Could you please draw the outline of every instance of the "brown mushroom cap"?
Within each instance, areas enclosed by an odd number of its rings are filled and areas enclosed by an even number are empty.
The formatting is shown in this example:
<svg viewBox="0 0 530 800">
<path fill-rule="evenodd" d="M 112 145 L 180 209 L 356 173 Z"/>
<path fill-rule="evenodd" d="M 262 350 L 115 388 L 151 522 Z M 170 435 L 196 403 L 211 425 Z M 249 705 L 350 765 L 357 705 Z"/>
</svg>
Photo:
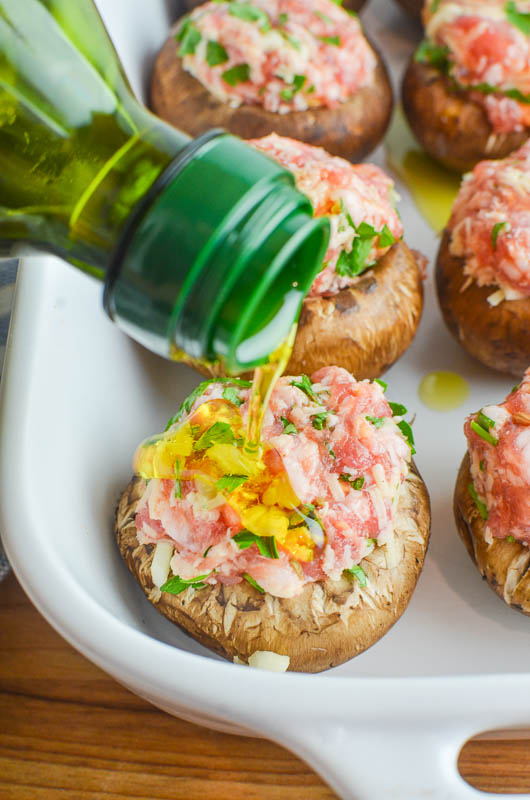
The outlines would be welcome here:
<svg viewBox="0 0 530 800">
<path fill-rule="evenodd" d="M 464 290 L 463 288 L 469 281 L 463 270 L 465 263 L 464 259 L 452 255 L 449 249 L 451 233 L 445 230 L 439 250 L 436 265 L 436 282 L 438 298 L 444 319 L 451 333 L 468 352 L 488 367 L 521 377 L 530 362 L 530 298 L 518 300 L 506 300 L 494 307 L 486 299 L 495 291 L 494 287 L 488 286 L 479 287 L 474 280 Z"/>
<path fill-rule="evenodd" d="M 398 242 L 369 270 L 361 275 L 355 284 L 329 297 L 308 297 L 304 300 L 293 352 L 286 369 L 287 374 L 309 374 L 329 364 L 343 367 L 353 374 L 357 380 L 372 379 L 381 375 L 402 355 L 412 342 L 420 321 L 423 305 L 423 287 L 421 271 L 413 253 L 404 242 Z M 210 378 L 226 374 L 220 363 L 198 362 L 191 357 L 183 356 L 183 361 Z"/>
<path fill-rule="evenodd" d="M 468 552 L 481 574 L 498 596 L 510 606 L 526 614 L 530 614 L 530 548 L 516 541 L 510 542 L 505 539 L 495 539 L 489 545 L 484 538 L 485 522 L 480 515 L 474 502 L 469 493 L 468 487 L 472 480 L 470 470 L 470 453 L 466 453 L 460 467 L 455 487 L 454 498 L 454 511 L 457 528 Z"/>
<path fill-rule="evenodd" d="M 495 133 L 482 106 L 468 99 L 467 93 L 454 91 L 448 78 L 429 64 L 415 62 L 413 57 L 408 66 L 402 85 L 402 100 L 405 113 L 414 134 L 422 146 L 428 153 L 450 169 L 460 172 L 470 171 L 480 160 L 502 158 L 522 146 L 530 134 L 529 127 L 520 132 L 504 133 Z"/>
<path fill-rule="evenodd" d="M 298 597 L 287 599 L 260 593 L 245 581 L 233 586 L 219 584 L 196 591 L 192 587 L 177 595 L 159 592 L 153 585 L 150 569 L 155 545 L 138 545 L 134 518 L 136 506 L 145 484 L 140 478 L 133 478 L 122 495 L 116 513 L 115 530 L 121 555 L 149 599 L 160 612 L 202 644 L 230 660 L 236 656 L 245 661 L 257 650 L 271 651 L 290 657 L 290 670 L 316 672 L 341 664 L 374 644 L 399 618 L 407 606 L 422 568 L 430 532 L 430 505 L 426 487 L 417 473 L 411 470 L 403 486 L 396 516 L 395 541 L 397 552 L 392 554 L 392 567 L 387 566 L 387 545 L 378 547 L 360 563 L 369 580 L 365 589 L 356 581 L 345 578 L 308 584 Z"/>
<path fill-rule="evenodd" d="M 377 65 L 372 83 L 362 88 L 350 99 L 333 109 L 319 108 L 280 114 L 267 111 L 260 106 L 244 104 L 236 108 L 215 98 L 200 82 L 183 69 L 181 59 L 177 55 L 177 44 L 172 31 L 156 59 L 151 82 L 151 106 L 157 115 L 194 137 L 212 128 L 220 127 L 245 139 L 260 138 L 272 133 L 297 139 L 324 148 L 330 153 L 352 160 L 359 160 L 373 150 L 382 138 L 389 123 L 393 104 L 392 91 L 386 68 L 377 52 Z"/>
</svg>

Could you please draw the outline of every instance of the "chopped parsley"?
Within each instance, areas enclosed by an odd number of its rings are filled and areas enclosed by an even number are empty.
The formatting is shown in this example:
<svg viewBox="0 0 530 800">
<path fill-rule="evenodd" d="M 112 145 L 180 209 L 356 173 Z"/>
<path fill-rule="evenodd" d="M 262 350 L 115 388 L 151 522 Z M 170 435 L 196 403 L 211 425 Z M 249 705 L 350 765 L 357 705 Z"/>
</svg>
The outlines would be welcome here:
<svg viewBox="0 0 530 800">
<path fill-rule="evenodd" d="M 228 386 L 223 390 L 222 397 L 227 401 L 239 408 L 242 404 L 243 401 L 240 398 L 238 392 L 236 388 L 232 386 Z"/>
<path fill-rule="evenodd" d="M 175 463 L 175 481 L 174 496 L 179 499 L 182 499 L 182 487 L 180 477 L 180 463 L 178 458 Z"/>
<path fill-rule="evenodd" d="M 368 538 L 366 541 L 366 545 L 373 547 L 375 547 L 377 543 L 377 542 L 376 538 Z"/>
<path fill-rule="evenodd" d="M 363 569 L 360 565 L 354 565 L 352 568 L 344 570 L 344 573 L 354 578 L 359 582 L 360 586 L 365 587 L 367 584 L 367 578 L 366 574 Z"/>
<path fill-rule="evenodd" d="M 191 19 L 188 18 L 180 28 L 175 37 L 178 42 L 180 42 L 180 47 L 178 50 L 178 56 L 183 57 L 186 55 L 194 54 L 197 46 L 202 39 L 202 35 Z"/>
<path fill-rule="evenodd" d="M 376 378 L 373 382 L 379 384 L 381 387 L 383 391 L 383 393 L 385 393 L 388 387 L 388 385 L 385 381 Z"/>
<path fill-rule="evenodd" d="M 481 460 L 479 464 L 479 467 L 480 471 L 485 471 L 485 461 L 483 460 Z"/>
<path fill-rule="evenodd" d="M 389 402 L 389 405 L 392 412 L 393 416 L 402 416 L 407 413 L 407 409 L 404 405 L 399 403 Z"/>
<path fill-rule="evenodd" d="M 223 80 L 228 84 L 233 87 L 240 83 L 248 82 L 250 78 L 250 66 L 246 63 L 236 65 L 222 73 Z"/>
<path fill-rule="evenodd" d="M 325 426 L 327 417 L 330 415 L 331 411 L 323 411 L 323 412 L 311 416 L 311 421 L 314 428 L 318 430 L 322 430 Z"/>
<path fill-rule="evenodd" d="M 379 247 L 388 247 L 395 243 L 396 239 L 388 227 L 386 223 L 385 224 L 379 235 Z"/>
<path fill-rule="evenodd" d="M 480 426 L 487 430 L 489 430 L 495 426 L 495 422 L 491 418 L 484 414 L 482 410 L 477 414 L 477 421 Z"/>
<path fill-rule="evenodd" d="M 385 419 L 385 417 L 376 417 L 368 415 L 367 417 L 366 415 L 366 420 L 370 422 L 372 424 L 377 428 L 381 427 L 384 423 Z"/>
<path fill-rule="evenodd" d="M 526 13 L 519 11 L 514 0 L 508 0 L 505 6 L 505 10 L 506 16 L 509 22 L 523 32 L 526 36 L 530 36 L 530 13 Z"/>
<path fill-rule="evenodd" d="M 483 439 L 494 446 L 498 446 L 498 439 L 491 434 L 488 429 L 483 428 L 477 421 L 473 420 L 470 425 L 471 429 L 476 433 Z"/>
<path fill-rule="evenodd" d="M 330 17 L 323 13 L 317 10 L 314 11 L 314 12 L 316 16 L 320 18 L 321 20 L 327 24 L 333 24 L 333 20 Z"/>
<path fill-rule="evenodd" d="M 288 14 L 286 13 L 280 13 L 278 19 L 278 25 L 282 26 L 288 22 Z"/>
<path fill-rule="evenodd" d="M 334 459 L 336 458 L 336 456 L 332 448 L 331 447 L 330 442 L 325 442 L 325 445 L 328 451 L 330 456 Z"/>
<path fill-rule="evenodd" d="M 416 452 L 414 445 L 414 438 L 413 434 L 412 429 L 409 423 L 403 420 L 398 423 L 398 426 L 402 432 L 411 450 L 411 454 L 414 455 Z"/>
<path fill-rule="evenodd" d="M 216 482 L 216 486 L 218 490 L 223 491 L 223 490 L 229 493 L 233 491 L 247 481 L 249 476 L 247 475 L 225 475 Z"/>
<path fill-rule="evenodd" d="M 230 15 L 247 22 L 254 22 L 258 24 L 262 32 L 267 32 L 272 28 L 268 14 L 260 8 L 254 6 L 249 3 L 231 2 L 229 8 Z"/>
<path fill-rule="evenodd" d="M 348 223 L 354 230 L 357 234 L 353 241 L 351 251 L 347 253 L 344 249 L 339 255 L 335 269 L 338 275 L 353 277 L 360 274 L 372 264 L 367 261 L 375 237 L 379 237 L 379 247 L 388 247 L 396 241 L 386 223 L 381 231 L 377 231 L 373 226 L 363 220 L 357 227 L 351 216 L 346 210 L 341 199 L 341 210 L 346 216 Z"/>
<path fill-rule="evenodd" d="M 340 37 L 337 35 L 333 36 L 318 36 L 318 37 L 322 42 L 326 44 L 340 47 L 341 44 Z"/>
<path fill-rule="evenodd" d="M 263 594 L 265 593 L 265 591 L 255 580 L 252 576 L 247 573 L 243 573 L 243 578 L 254 588 L 259 592 Z"/>
<path fill-rule="evenodd" d="M 293 435 L 298 434 L 298 430 L 294 424 L 286 418 L 282 416 L 280 420 L 283 426 L 283 433 Z"/>
<path fill-rule="evenodd" d="M 306 75 L 295 75 L 292 83 L 289 88 L 281 90 L 280 94 L 282 98 L 287 102 L 291 101 L 295 95 L 297 93 L 302 89 L 307 79 Z"/>
<path fill-rule="evenodd" d="M 240 550 L 246 549 L 256 544 L 261 555 L 267 558 L 278 559 L 279 555 L 275 538 L 274 536 L 263 537 L 253 533 L 245 529 L 234 535 L 233 540 L 237 543 Z"/>
<path fill-rule="evenodd" d="M 512 535 L 508 535 L 506 538 L 507 543 L 508 542 L 513 543 L 515 542 L 515 537 Z"/>
<path fill-rule="evenodd" d="M 509 227 L 509 223 L 506 221 L 502 221 L 495 224 L 492 229 L 491 236 L 491 240 L 493 249 L 496 250 L 498 237 L 502 229 L 506 227 Z"/>
<path fill-rule="evenodd" d="M 476 506 L 482 519 L 487 520 L 488 518 L 488 513 L 487 508 L 485 503 L 480 500 L 474 487 L 473 483 L 468 483 L 468 491 Z"/>
<path fill-rule="evenodd" d="M 228 54 L 224 47 L 218 42 L 209 40 L 207 44 L 206 60 L 209 66 L 213 67 L 224 63 L 229 60 Z"/>
<path fill-rule="evenodd" d="M 229 387 L 248 388 L 252 386 L 252 382 L 237 378 L 219 378 L 209 379 L 201 382 L 182 403 L 176 413 L 168 422 L 166 426 L 165 431 L 178 422 L 185 414 L 189 414 L 195 402 L 204 392 L 210 384 L 215 383 L 227 384 Z"/>
<path fill-rule="evenodd" d="M 194 444 L 194 450 L 204 450 L 209 448 L 216 444 L 231 444 L 235 442 L 235 438 L 231 426 L 225 422 L 217 421 L 203 433 L 200 437 Z"/>
<path fill-rule="evenodd" d="M 427 63 L 440 71 L 444 74 L 448 74 L 450 69 L 449 57 L 450 53 L 448 46 L 439 46 L 426 39 L 421 42 L 414 55 L 414 61 L 422 63 Z"/>
<path fill-rule="evenodd" d="M 174 576 L 164 583 L 160 588 L 161 591 L 176 595 L 181 593 L 191 586 L 195 589 L 205 588 L 207 584 L 203 582 L 211 573 L 201 575 L 189 580 L 184 580 L 178 576 Z"/>
<path fill-rule="evenodd" d="M 322 405 L 322 403 L 314 391 L 312 387 L 313 386 L 310 379 L 307 375 L 304 374 L 300 376 L 300 381 L 295 380 L 291 381 L 290 385 L 294 386 L 299 389 L 306 394 L 309 398 L 311 400 L 319 405 Z"/>
<path fill-rule="evenodd" d="M 339 480 L 350 484 L 354 490 L 360 490 L 364 487 L 365 480 L 364 476 L 360 476 L 355 478 L 347 473 L 341 473 L 339 476 Z"/>
</svg>

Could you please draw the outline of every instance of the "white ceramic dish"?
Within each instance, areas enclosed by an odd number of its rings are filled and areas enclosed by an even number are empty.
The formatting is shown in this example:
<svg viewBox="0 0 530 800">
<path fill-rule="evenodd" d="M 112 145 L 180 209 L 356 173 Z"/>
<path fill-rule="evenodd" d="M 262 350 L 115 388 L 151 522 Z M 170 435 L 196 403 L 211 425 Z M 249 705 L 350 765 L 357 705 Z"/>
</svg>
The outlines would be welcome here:
<svg viewBox="0 0 530 800">
<path fill-rule="evenodd" d="M 455 533 L 451 504 L 454 479 L 464 449 L 463 416 L 490 400 L 499 400 L 514 382 L 480 368 L 456 346 L 443 327 L 428 279 L 426 311 L 417 340 L 401 362 L 388 373 L 391 396 L 418 414 L 415 424 L 419 466 L 431 492 L 433 512 L 432 540 L 426 566 L 408 611 L 391 632 L 367 652 L 339 668 L 317 676 L 267 673 L 225 663 L 182 634 L 147 603 L 118 555 L 112 533 L 113 509 L 128 478 L 134 445 L 162 425 L 199 379 L 193 371 L 161 361 L 127 339 L 108 321 L 100 307 L 100 287 L 55 258 L 25 258 L 21 271 L 5 368 L 1 407 L 0 482 L 0 524 L 7 553 L 25 590 L 50 623 L 81 652 L 134 691 L 173 714 L 231 732 L 251 732 L 274 739 L 302 756 L 345 798 L 361 800 L 463 800 L 482 796 L 462 781 L 455 768 L 459 749 L 469 736 L 490 728 L 530 723 L 529 620 L 505 607 L 479 578 Z M 99 0 L 100 7 L 135 87 L 140 91 L 152 54 L 165 35 L 169 19 L 163 0 Z M 456 370 L 469 378 L 473 390 L 464 408 L 443 415 L 421 407 L 416 392 L 422 375 L 434 368 Z M 372 34 L 391 54 L 394 68 L 399 70 L 414 41 L 404 17 L 386 0 L 373 0 L 365 15 Z M 403 190 L 402 210 L 409 243 L 432 256 L 437 243 Z"/>
</svg>

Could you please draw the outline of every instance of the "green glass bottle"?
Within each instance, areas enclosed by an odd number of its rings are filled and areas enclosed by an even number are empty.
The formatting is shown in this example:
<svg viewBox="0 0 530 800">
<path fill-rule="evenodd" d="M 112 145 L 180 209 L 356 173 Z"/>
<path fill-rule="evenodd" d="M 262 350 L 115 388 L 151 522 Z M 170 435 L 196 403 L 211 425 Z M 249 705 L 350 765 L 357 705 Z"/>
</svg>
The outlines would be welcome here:
<svg viewBox="0 0 530 800">
<path fill-rule="evenodd" d="M 314 219 L 309 201 L 295 189 L 292 176 L 266 157 L 223 131 L 211 131 L 195 141 L 157 119 L 136 101 L 92 0 L 0 0 L 0 246 L 5 250 L 20 240 L 56 254 L 105 283 L 104 302 L 109 315 L 127 332 L 155 352 L 169 357 L 180 350 L 197 359 L 222 360 L 227 371 L 235 373 L 264 362 L 290 329 L 321 262 L 328 239 L 328 221 Z"/>
</svg>

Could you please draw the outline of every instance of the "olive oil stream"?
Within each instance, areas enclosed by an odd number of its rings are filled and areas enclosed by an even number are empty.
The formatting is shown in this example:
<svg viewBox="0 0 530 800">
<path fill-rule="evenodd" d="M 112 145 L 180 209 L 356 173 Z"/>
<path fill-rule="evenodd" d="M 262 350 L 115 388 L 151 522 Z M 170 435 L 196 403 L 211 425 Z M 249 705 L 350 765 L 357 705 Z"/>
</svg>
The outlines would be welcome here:
<svg viewBox="0 0 530 800">
<path fill-rule="evenodd" d="M 137 450 L 134 459 L 134 471 L 145 479 L 155 478 L 175 481 L 175 495 L 182 498 L 182 481 L 193 480 L 205 503 L 213 508 L 219 506 L 219 494 L 237 514 L 244 530 L 257 537 L 280 543 L 289 553 L 292 565 L 298 573 L 301 569 L 299 562 L 312 561 L 315 547 L 324 544 L 324 533 L 314 509 L 303 505 L 295 494 L 285 469 L 278 471 L 272 450 L 261 438 L 262 425 L 274 386 L 286 368 L 292 351 L 297 328 L 294 324 L 286 340 L 271 355 L 268 363 L 255 369 L 250 395 L 246 429 L 237 404 L 226 399 L 213 399 L 201 404 L 180 426 L 143 442 Z M 234 379 L 234 387 L 238 386 L 238 379 Z M 277 555 L 275 544 L 271 551 Z"/>
</svg>

